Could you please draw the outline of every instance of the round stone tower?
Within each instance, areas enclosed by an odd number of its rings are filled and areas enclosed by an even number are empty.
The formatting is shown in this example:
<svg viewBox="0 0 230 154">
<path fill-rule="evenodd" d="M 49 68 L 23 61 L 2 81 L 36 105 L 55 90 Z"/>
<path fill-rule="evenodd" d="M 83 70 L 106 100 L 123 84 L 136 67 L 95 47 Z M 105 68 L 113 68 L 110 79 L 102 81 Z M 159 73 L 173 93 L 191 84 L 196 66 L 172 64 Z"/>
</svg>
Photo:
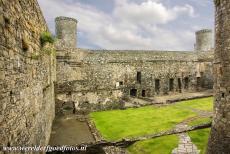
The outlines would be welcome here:
<svg viewBox="0 0 230 154">
<path fill-rule="evenodd" d="M 211 49 L 212 49 L 212 30 L 208 29 L 202 29 L 204 30 L 197 31 L 196 34 L 196 41 L 195 50 L 198 51 L 207 51 Z"/>
<path fill-rule="evenodd" d="M 60 45 L 65 48 L 76 48 L 77 44 L 77 20 L 73 18 L 65 17 L 58 17 L 55 19 L 56 27 L 56 34 L 58 39 L 60 39 Z"/>
</svg>

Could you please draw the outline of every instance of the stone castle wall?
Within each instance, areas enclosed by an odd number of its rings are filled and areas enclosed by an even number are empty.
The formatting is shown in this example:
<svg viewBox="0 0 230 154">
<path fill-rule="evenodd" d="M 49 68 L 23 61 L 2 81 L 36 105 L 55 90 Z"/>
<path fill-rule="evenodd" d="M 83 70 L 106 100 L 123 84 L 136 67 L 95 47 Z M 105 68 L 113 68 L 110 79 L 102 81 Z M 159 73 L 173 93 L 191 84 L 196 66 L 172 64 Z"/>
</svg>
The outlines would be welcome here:
<svg viewBox="0 0 230 154">
<path fill-rule="evenodd" d="M 53 56 L 47 55 L 38 58 L 35 56 L 40 54 L 42 49 L 40 42 L 40 34 L 48 30 L 47 26 L 36 0 L 25 0 L 15 1 L 0 0 L 0 81 L 0 142 L 0 146 L 18 146 L 41 145 L 47 145 L 51 131 L 52 122 L 54 117 L 55 100 L 54 99 L 54 84 L 56 73 L 55 68 L 56 60 Z"/>
<path fill-rule="evenodd" d="M 55 44 L 58 50 L 57 55 L 57 70 L 56 101 L 56 106 L 65 106 L 66 103 L 73 108 L 94 110 L 110 108 L 122 106 L 124 101 L 131 96 L 142 98 L 145 97 L 153 97 L 156 95 L 164 95 L 192 91 L 199 91 L 205 89 L 212 89 L 213 84 L 212 71 L 213 52 L 212 49 L 212 30 L 203 30 L 196 32 L 196 47 L 195 51 L 158 51 L 110 50 L 93 50 L 74 48 L 74 45 L 67 46 L 63 46 L 62 42 L 66 40 L 71 40 L 70 42 L 74 44 L 72 37 L 78 38 L 74 29 L 76 25 L 75 19 L 62 17 L 57 17 L 55 21 L 61 19 L 61 27 L 59 22 L 56 21 L 57 35 L 60 40 Z M 61 31 L 65 31 L 65 37 L 59 37 Z"/>
<path fill-rule="evenodd" d="M 110 51 L 100 50 L 72 49 L 65 49 L 57 51 L 57 99 L 59 103 L 70 102 L 74 103 L 79 109 L 86 108 L 93 110 L 109 108 L 118 107 L 123 105 L 123 101 L 121 100 L 131 96 L 131 95 L 142 98 L 147 97 L 153 97 L 157 95 L 163 95 L 175 93 L 194 91 L 205 89 L 212 89 L 212 62 L 213 56 L 212 52 L 200 52 L 200 53 L 189 51 L 128 51 L 114 50 Z M 139 72 L 140 76 L 140 82 L 137 78 Z M 200 80 L 199 86 L 196 80 Z"/>
<path fill-rule="evenodd" d="M 94 110 L 100 110 L 118 108 L 123 107 L 123 102 L 129 98 L 126 97 L 153 97 L 156 95 L 163 95 L 188 91 L 195 91 L 208 88 L 212 88 L 212 52 L 193 52 L 141 51 L 119 51 L 92 50 L 75 48 L 77 38 L 76 33 L 77 21 L 74 19 L 63 17 L 56 18 L 58 40 L 56 44 L 57 52 L 56 56 L 46 54 L 42 54 L 44 49 L 41 44 L 40 37 L 42 32 L 49 31 L 36 0 L 27 1 L 23 0 L 13 2 L 4 0 L 0 0 L 0 63 L 0 113 L 0 145 L 6 146 L 47 145 L 51 131 L 52 122 L 55 114 L 55 100 L 56 102 L 56 108 L 65 106 L 65 104 L 69 105 L 75 109 Z M 49 45 L 47 49 L 53 49 L 53 45 Z"/>
<path fill-rule="evenodd" d="M 229 14 L 230 6 L 230 0 L 215 0 L 215 5 L 216 9 L 215 16 L 215 24 L 216 38 L 215 40 L 216 44 L 214 58 L 214 88 L 215 92 L 214 103 L 214 115 L 212 125 L 211 134 L 209 140 L 209 144 L 207 152 L 209 154 L 214 154 L 221 153 L 226 154 L 230 152 L 230 94 L 230 54 L 229 50 L 230 46 L 229 39 L 230 41 L 230 12 Z"/>
</svg>

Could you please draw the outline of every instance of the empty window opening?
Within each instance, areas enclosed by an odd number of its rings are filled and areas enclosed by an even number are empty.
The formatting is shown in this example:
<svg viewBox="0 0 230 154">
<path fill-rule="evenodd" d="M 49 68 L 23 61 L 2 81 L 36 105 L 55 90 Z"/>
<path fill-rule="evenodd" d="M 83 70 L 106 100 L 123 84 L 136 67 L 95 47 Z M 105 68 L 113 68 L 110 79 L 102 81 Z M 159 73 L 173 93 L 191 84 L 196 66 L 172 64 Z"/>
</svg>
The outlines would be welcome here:
<svg viewBox="0 0 230 154">
<path fill-rule="evenodd" d="M 222 93 L 222 98 L 226 97 L 225 96 L 225 93 Z"/>
<path fill-rule="evenodd" d="M 22 48 L 24 52 L 28 51 L 29 47 L 28 42 L 24 39 L 22 39 Z"/>
<path fill-rule="evenodd" d="M 181 85 L 181 80 L 182 79 L 178 78 L 178 88 L 179 92 L 181 92 L 182 84 Z"/>
<path fill-rule="evenodd" d="M 8 17 L 4 17 L 4 19 L 5 27 L 9 27 L 10 23 L 10 19 Z"/>
<path fill-rule="evenodd" d="M 136 97 L 137 95 L 137 89 L 131 89 L 130 92 L 130 96 Z"/>
<path fill-rule="evenodd" d="M 219 67 L 219 74 L 222 75 L 223 75 L 223 71 L 222 67 Z"/>
<path fill-rule="evenodd" d="M 116 82 L 116 88 L 123 85 L 123 81 L 119 81 L 121 82 Z"/>
<path fill-rule="evenodd" d="M 174 79 L 172 77 L 169 81 L 169 91 L 173 91 L 174 89 Z"/>
<path fill-rule="evenodd" d="M 199 77 L 197 77 L 197 88 L 200 87 L 201 87 L 201 78 Z"/>
<path fill-rule="evenodd" d="M 155 79 L 155 92 L 158 94 L 160 91 L 160 80 L 159 79 Z"/>
<path fill-rule="evenodd" d="M 141 83 L 141 72 L 137 72 L 137 82 L 140 83 Z"/>
<path fill-rule="evenodd" d="M 146 90 L 142 90 L 142 97 L 146 97 Z"/>
<path fill-rule="evenodd" d="M 187 89 L 189 88 L 189 78 L 187 77 L 186 76 L 184 80 L 185 82 L 184 88 Z"/>
</svg>

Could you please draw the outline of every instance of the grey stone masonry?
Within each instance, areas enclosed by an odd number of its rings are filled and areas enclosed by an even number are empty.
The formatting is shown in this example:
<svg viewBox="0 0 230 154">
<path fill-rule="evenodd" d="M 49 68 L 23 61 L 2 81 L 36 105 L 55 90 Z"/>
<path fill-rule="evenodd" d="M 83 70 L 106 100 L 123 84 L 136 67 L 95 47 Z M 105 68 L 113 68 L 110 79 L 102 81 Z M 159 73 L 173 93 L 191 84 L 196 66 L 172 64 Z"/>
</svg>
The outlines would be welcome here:
<svg viewBox="0 0 230 154">
<path fill-rule="evenodd" d="M 199 150 L 197 149 L 196 145 L 195 145 L 192 143 L 190 138 L 187 133 L 181 133 L 183 134 L 179 134 L 179 143 L 178 148 L 175 148 L 172 152 L 172 154 L 199 154 Z"/>
<path fill-rule="evenodd" d="M 56 31 L 57 37 L 59 40 L 59 48 L 76 48 L 77 44 L 77 20 L 72 18 L 66 17 L 58 17 L 55 19 L 56 25 Z"/>
<path fill-rule="evenodd" d="M 199 150 L 197 149 L 196 145 L 193 144 L 190 138 L 187 133 L 182 133 L 178 135 L 179 137 L 179 142 L 178 147 L 173 150 L 172 153 L 173 154 L 199 154 Z M 181 123 L 176 126 L 176 130 L 185 130 L 189 127 L 185 124 Z"/>
<path fill-rule="evenodd" d="M 212 41 L 213 43 L 212 36 L 212 30 L 208 29 L 202 29 L 204 30 L 197 31 L 196 34 L 196 41 L 195 50 L 198 51 L 208 51 L 212 49 Z"/>
<path fill-rule="evenodd" d="M 211 134 L 209 140 L 208 150 L 207 150 L 209 154 L 230 154 L 230 49 L 230 11 L 229 13 L 230 7 L 230 0 L 215 0 L 215 27 L 216 37 L 215 41 L 216 47 L 215 45 L 214 60 L 214 93 L 215 91 L 214 98 L 214 115 L 212 124 Z"/>
<path fill-rule="evenodd" d="M 36 59 L 35 55 L 39 55 L 42 51 L 40 39 L 42 33 L 48 31 L 48 29 L 38 4 L 36 0 L 15 0 L 11 1 L 7 0 L 0 0 L 0 147 L 5 146 L 17 146 L 46 145 L 48 144 L 51 131 L 52 122 L 55 115 L 54 85 L 56 72 L 56 57 L 49 55 L 45 55 Z M 18 151 L 14 153 L 20 153 Z M 53 46 L 49 48 L 54 48 Z"/>
</svg>

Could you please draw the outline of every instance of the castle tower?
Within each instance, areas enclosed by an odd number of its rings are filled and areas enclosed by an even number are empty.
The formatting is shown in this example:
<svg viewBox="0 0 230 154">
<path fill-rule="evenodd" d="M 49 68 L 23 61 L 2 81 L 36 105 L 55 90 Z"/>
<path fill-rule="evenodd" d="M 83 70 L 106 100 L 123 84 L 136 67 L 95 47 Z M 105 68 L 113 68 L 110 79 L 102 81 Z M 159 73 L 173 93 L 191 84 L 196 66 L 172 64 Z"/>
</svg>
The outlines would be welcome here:
<svg viewBox="0 0 230 154">
<path fill-rule="evenodd" d="M 67 48 L 76 48 L 77 44 L 77 20 L 73 18 L 65 17 L 58 17 L 55 19 L 56 27 L 56 34 L 58 39 L 60 39 L 60 43 L 62 47 Z"/>
<path fill-rule="evenodd" d="M 212 49 L 212 30 L 208 29 L 202 29 L 204 30 L 197 31 L 196 34 L 196 40 L 195 51 L 207 51 L 211 49 Z"/>
<path fill-rule="evenodd" d="M 216 35 L 215 33 L 216 38 L 215 39 L 214 66 L 213 70 L 214 74 L 214 112 L 212 124 L 211 134 L 209 139 L 209 143 L 207 153 L 210 154 L 228 154 L 230 151 L 230 79 L 230 41 L 229 43 L 230 37 L 230 0 L 215 0 L 215 11 L 216 9 L 215 16 L 215 29 Z"/>
</svg>

